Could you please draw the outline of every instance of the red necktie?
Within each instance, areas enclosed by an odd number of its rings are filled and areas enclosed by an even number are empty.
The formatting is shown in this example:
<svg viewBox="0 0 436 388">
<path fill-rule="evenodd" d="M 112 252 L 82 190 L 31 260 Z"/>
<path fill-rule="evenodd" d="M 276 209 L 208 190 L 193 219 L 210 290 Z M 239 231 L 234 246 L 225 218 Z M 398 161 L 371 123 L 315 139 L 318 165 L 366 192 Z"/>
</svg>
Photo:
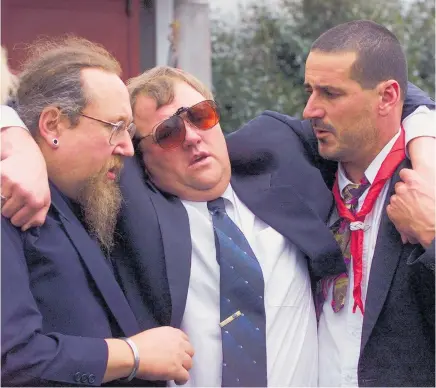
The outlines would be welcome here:
<svg viewBox="0 0 436 388">
<path fill-rule="evenodd" d="M 370 213 L 378 197 L 386 182 L 393 174 L 401 162 L 405 158 L 404 133 L 403 127 L 401 129 L 400 135 L 396 141 L 390 152 L 382 164 L 371 186 L 360 211 L 354 214 L 347 208 L 342 199 L 339 192 L 337 174 L 333 190 L 337 208 L 340 217 L 345 219 L 350 222 L 351 238 L 351 248 L 350 248 L 353 264 L 354 283 L 353 288 L 353 295 L 354 299 L 353 314 L 358 306 L 363 314 L 365 312 L 361 297 L 362 263 L 364 230 L 363 228 L 366 215 Z"/>
</svg>

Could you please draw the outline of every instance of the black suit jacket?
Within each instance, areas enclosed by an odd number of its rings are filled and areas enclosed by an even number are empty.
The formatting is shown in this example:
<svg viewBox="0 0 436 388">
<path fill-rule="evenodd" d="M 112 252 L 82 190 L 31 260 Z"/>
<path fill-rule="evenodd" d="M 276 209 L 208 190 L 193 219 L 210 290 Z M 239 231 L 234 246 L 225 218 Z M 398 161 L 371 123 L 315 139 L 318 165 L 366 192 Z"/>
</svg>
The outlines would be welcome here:
<svg viewBox="0 0 436 388">
<path fill-rule="evenodd" d="M 107 358 L 107 346 L 103 338 L 134 335 L 139 332 L 139 326 L 127 301 L 115 278 L 110 265 L 97 244 L 88 234 L 74 214 L 65 199 L 53 185 L 51 191 L 52 204 L 44 226 L 23 233 L 2 216 L 1 319 L 2 385 L 35 386 L 100 385 L 106 368 Z M 144 381 L 135 380 L 130 384 L 143 385 Z"/>
<path fill-rule="evenodd" d="M 394 186 L 399 180 L 399 171 L 404 167 L 411 168 L 410 161 L 404 160 L 397 169 L 391 180 L 381 220 L 369 278 L 362 332 L 360 357 L 358 367 L 359 386 L 433 386 L 435 382 L 434 368 L 435 364 L 434 344 L 435 338 L 435 285 L 434 270 L 435 264 L 434 241 L 430 248 L 425 249 L 419 245 L 403 244 L 400 236 L 386 213 L 386 207 L 395 191 Z M 328 223 L 333 224 L 338 218 L 336 212 Z"/>
<path fill-rule="evenodd" d="M 434 240 L 431 248 L 425 249 L 418 245 L 402 244 L 401 237 L 388 217 L 385 209 L 382 216 L 370 273 L 361 340 L 361 352 L 358 368 L 359 386 L 406 386 L 410 387 L 435 385 L 435 249 Z M 404 167 L 410 168 L 410 163 L 404 160 L 392 178 L 384 209 L 389 203 L 390 196 L 394 194 L 394 184 L 400 180 L 398 172 Z"/>
</svg>

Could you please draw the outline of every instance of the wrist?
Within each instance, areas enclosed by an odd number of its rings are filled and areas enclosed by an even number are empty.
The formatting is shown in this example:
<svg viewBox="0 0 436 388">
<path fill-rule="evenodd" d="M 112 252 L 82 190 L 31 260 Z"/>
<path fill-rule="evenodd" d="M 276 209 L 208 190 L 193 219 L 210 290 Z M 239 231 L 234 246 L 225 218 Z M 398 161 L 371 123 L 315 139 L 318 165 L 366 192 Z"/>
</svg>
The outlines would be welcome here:
<svg viewBox="0 0 436 388">
<path fill-rule="evenodd" d="M 135 378 L 138 370 L 139 369 L 140 359 L 139 351 L 136 345 L 132 339 L 124 337 L 120 338 L 120 339 L 126 342 L 129 346 L 132 352 L 134 360 L 134 364 L 130 374 L 125 378 L 121 380 L 128 382 Z"/>
<path fill-rule="evenodd" d="M 135 365 L 134 355 L 132 355 L 132 351 L 128 343 L 121 339 L 109 338 L 111 339 L 105 339 L 108 347 L 108 359 L 105 373 L 103 383 L 127 377 L 130 375 Z"/>
</svg>

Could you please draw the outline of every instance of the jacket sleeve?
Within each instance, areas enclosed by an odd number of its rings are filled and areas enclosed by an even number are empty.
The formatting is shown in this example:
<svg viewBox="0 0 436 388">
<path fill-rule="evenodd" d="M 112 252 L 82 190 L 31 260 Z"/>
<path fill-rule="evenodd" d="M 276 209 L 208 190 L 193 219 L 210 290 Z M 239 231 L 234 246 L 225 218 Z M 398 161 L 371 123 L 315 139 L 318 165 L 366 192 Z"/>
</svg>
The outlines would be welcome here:
<svg viewBox="0 0 436 388">
<path fill-rule="evenodd" d="M 435 110 L 435 101 L 429 97 L 426 93 L 416 86 L 413 83 L 409 82 L 406 96 L 405 101 L 403 107 L 402 120 L 403 120 L 412 113 L 420 106 L 426 106 L 430 109 Z"/>
<path fill-rule="evenodd" d="M 1 373 L 2 384 L 8 386 L 15 385 L 19 386 L 28 385 L 34 386 L 47 385 L 101 385 L 107 363 L 108 351 L 105 339 L 88 338 L 58 333 L 44 333 L 42 329 L 42 317 L 31 292 L 29 274 L 20 233 L 9 221 L 2 217 L 2 240 L 1 251 L 2 255 L 1 270 L 1 343 L 2 365 Z"/>
</svg>

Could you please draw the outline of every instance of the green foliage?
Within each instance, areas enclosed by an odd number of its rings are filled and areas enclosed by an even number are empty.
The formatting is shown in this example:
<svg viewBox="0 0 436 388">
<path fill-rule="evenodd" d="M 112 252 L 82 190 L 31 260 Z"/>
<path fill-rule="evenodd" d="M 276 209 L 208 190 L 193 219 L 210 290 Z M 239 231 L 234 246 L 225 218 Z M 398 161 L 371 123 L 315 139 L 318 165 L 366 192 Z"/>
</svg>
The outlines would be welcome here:
<svg viewBox="0 0 436 388">
<path fill-rule="evenodd" d="M 240 7 L 240 18 L 236 21 L 225 20 L 220 15 L 212 21 L 212 66 L 215 96 L 221 107 L 222 115 L 221 124 L 224 131 L 231 132 L 264 110 L 269 109 L 300 117 L 304 107 L 306 97 L 302 86 L 304 79 L 304 64 L 312 42 L 323 32 L 336 25 L 350 20 L 361 19 L 370 19 L 386 26 L 396 34 L 405 49 L 409 65 L 409 79 L 417 85 L 433 96 L 435 92 L 435 3 L 427 0 L 410 0 L 406 3 L 401 0 L 308 0 L 281 0 L 274 2 L 266 0 L 253 0 L 247 7 Z"/>
</svg>

